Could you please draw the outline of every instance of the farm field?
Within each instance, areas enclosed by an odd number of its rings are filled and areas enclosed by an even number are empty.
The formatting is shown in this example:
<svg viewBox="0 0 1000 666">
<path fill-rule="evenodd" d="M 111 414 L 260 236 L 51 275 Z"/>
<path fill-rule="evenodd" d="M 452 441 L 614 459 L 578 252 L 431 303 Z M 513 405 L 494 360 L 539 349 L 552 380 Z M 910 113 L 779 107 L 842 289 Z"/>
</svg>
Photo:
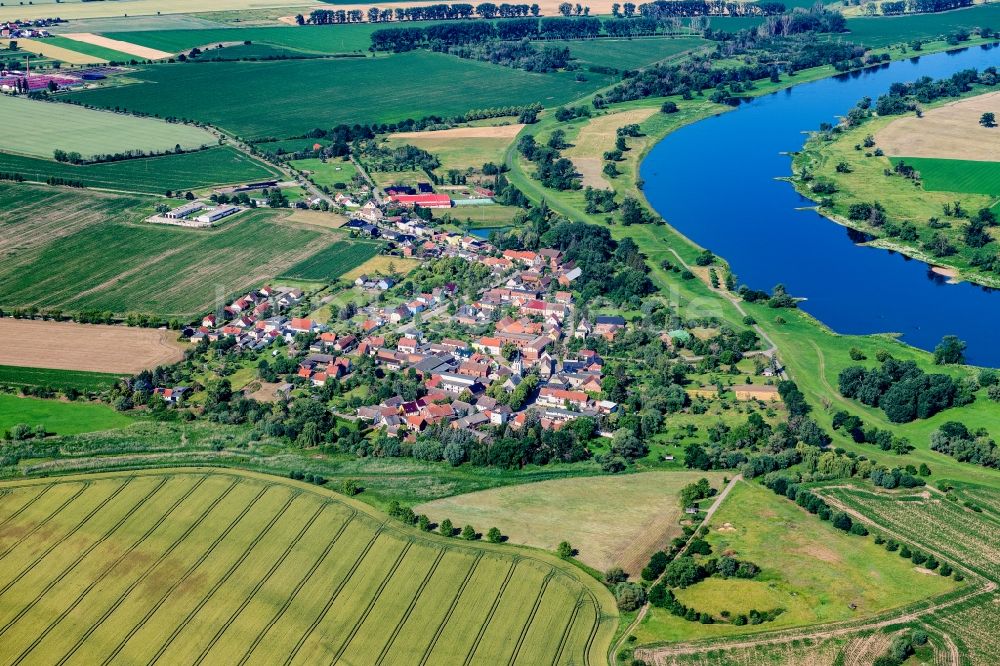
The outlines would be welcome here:
<svg viewBox="0 0 1000 666">
<path fill-rule="evenodd" d="M 381 255 L 377 255 L 340 276 L 344 280 L 352 282 L 361 275 L 386 275 L 391 273 L 406 275 L 423 263 L 418 259 Z"/>
<path fill-rule="evenodd" d="M 255 43 L 265 43 L 308 52 L 331 54 L 358 52 L 367 53 L 371 33 L 381 26 L 364 24 L 336 26 L 286 26 L 264 27 L 160 30 L 152 31 L 106 32 L 104 36 L 125 41 L 160 50 L 178 53 L 197 47 L 214 46 L 222 43 L 241 42 L 249 40 Z"/>
<path fill-rule="evenodd" d="M 275 170 L 228 146 L 221 146 L 191 153 L 77 166 L 50 160 L 0 152 L 0 172 L 19 173 L 29 181 L 42 182 L 51 177 L 67 179 L 89 187 L 152 194 L 163 194 L 166 190 L 177 191 L 197 189 L 210 186 L 267 179 L 277 174 Z"/>
<path fill-rule="evenodd" d="M 711 43 L 699 37 L 650 37 L 633 39 L 611 39 L 575 40 L 552 42 L 552 46 L 569 48 L 572 56 L 582 66 L 610 67 L 621 70 L 632 70 L 647 66 L 683 52 Z"/>
<path fill-rule="evenodd" d="M 572 73 L 536 74 L 435 53 L 421 51 L 375 58 L 328 60 L 294 60 L 274 62 L 228 62 L 145 66 L 134 75 L 145 83 L 70 93 L 69 98 L 95 106 L 118 107 L 159 115 L 195 119 L 217 125 L 246 138 L 287 137 L 303 134 L 317 127 L 331 127 L 340 123 L 385 123 L 434 115 L 456 115 L 475 109 L 540 102 L 547 105 L 561 104 L 585 95 L 610 82 L 610 77 L 592 74 L 585 83 L 574 83 Z M 245 81 L 253 81 L 259 95 L 245 97 Z M 400 87 L 395 81 L 419 79 L 423 85 Z M 233 106 L 232 99 L 243 99 L 243 103 Z"/>
<path fill-rule="evenodd" d="M 37 101 L 3 94 L 0 98 L 0 123 L 7 127 L 19 127 L 24 129 L 3 140 L 4 151 L 51 159 L 55 149 L 80 153 L 85 159 L 98 154 L 116 153 L 134 149 L 149 151 L 171 151 L 179 144 L 186 151 L 216 144 L 216 139 L 206 131 L 198 127 L 83 108 L 73 105 Z"/>
<path fill-rule="evenodd" d="M 681 533 L 681 510 L 678 493 L 683 486 L 705 477 L 717 488 L 721 487 L 722 474 L 713 472 L 647 472 L 620 477 L 602 477 L 552 480 L 449 497 L 420 505 L 413 509 L 437 521 L 448 518 L 458 525 L 496 526 L 513 542 L 552 550 L 564 539 L 579 551 L 578 559 L 602 571 L 618 565 L 635 576 L 645 565 L 650 555 Z"/>
<path fill-rule="evenodd" d="M 397 147 L 408 144 L 425 150 L 437 156 L 442 165 L 436 171 L 440 174 L 446 174 L 451 168 L 464 172 L 469 169 L 478 170 L 487 162 L 502 164 L 504 152 L 524 126 L 519 124 L 511 124 L 506 126 L 465 127 L 446 130 L 400 133 L 389 136 L 387 141 L 388 147 Z"/>
<path fill-rule="evenodd" d="M 314 227 L 305 228 L 276 221 L 284 212 L 261 209 L 245 213 L 215 230 L 195 230 L 138 223 L 143 214 L 133 207 L 134 201 L 64 189 L 46 199 L 50 206 L 45 216 L 31 214 L 34 192 L 50 193 L 42 187 L 0 185 L 0 198 L 14 191 L 17 195 L 12 206 L 0 211 L 0 225 L 28 248 L 15 253 L 0 266 L 0 304 L 3 308 L 36 306 L 44 310 L 98 310 L 118 313 L 137 312 L 190 319 L 212 309 L 220 295 L 227 297 L 270 280 L 342 237 Z M 63 226 L 69 229 L 49 237 L 50 229 Z M 95 215 L 99 206 L 105 214 Z"/>
<path fill-rule="evenodd" d="M 4 318 L 0 322 L 0 334 L 6 343 L 0 349 L 0 365 L 100 373 L 133 374 L 142 370 L 176 362 L 183 357 L 181 345 L 176 341 L 177 333 L 173 331 L 132 327 Z"/>
<path fill-rule="evenodd" d="M 97 391 L 105 390 L 117 382 L 120 376 L 112 373 L 53 369 L 6 365 L 0 365 L 0 384 L 16 386 L 46 387 L 62 391 L 72 388 L 82 392 Z"/>
<path fill-rule="evenodd" d="M 78 32 L 74 33 L 65 33 L 64 36 L 75 41 L 125 53 L 137 58 L 155 60 L 169 57 L 171 53 L 166 52 L 122 40 L 112 39 L 108 37 L 86 32 Z"/>
<path fill-rule="evenodd" d="M 24 398 L 6 394 L 0 394 L 0 434 L 19 424 L 26 424 L 32 427 L 43 425 L 48 434 L 68 435 L 106 430 L 123 427 L 131 423 L 132 419 L 104 404 L 84 402 L 70 402 L 33 398 Z"/>
<path fill-rule="evenodd" d="M 599 583 L 551 556 L 424 534 L 386 519 L 360 503 L 308 485 L 250 473 L 190 469 L 70 477 L 0 486 L 0 572 L 5 600 L 0 617 L 5 654 L 38 662 L 92 663 L 103 660 L 265 664 L 284 658 L 290 663 L 496 663 L 600 663 L 604 658 L 617 618 L 611 596 Z"/>
<path fill-rule="evenodd" d="M 381 244 L 373 242 L 340 240 L 332 244 L 284 271 L 278 278 L 307 281 L 329 282 L 334 280 L 341 275 L 359 266 L 378 254 L 381 248 Z"/>
<path fill-rule="evenodd" d="M 73 39 L 69 37 L 58 35 L 54 35 L 43 40 L 48 44 L 54 45 L 92 58 L 92 62 L 96 63 L 100 63 L 112 61 L 119 62 L 128 62 L 136 57 L 127 53 Z"/>
<path fill-rule="evenodd" d="M 103 60 L 51 42 L 47 39 L 36 39 L 20 38 L 16 40 L 19 50 L 41 55 L 47 58 L 73 65 L 103 64 Z M 5 46 L 9 48 L 9 41 L 5 41 Z"/>
<path fill-rule="evenodd" d="M 892 158 L 893 165 L 902 160 L 920 172 L 922 185 L 925 190 L 959 193 L 980 194 L 994 196 L 1000 195 L 1000 162 L 989 162 L 962 160 L 924 158 Z"/>
<path fill-rule="evenodd" d="M 981 114 L 1000 108 L 1000 92 L 992 92 L 963 99 L 926 110 L 921 118 L 913 116 L 898 118 L 879 128 L 875 136 L 876 141 L 886 154 L 895 157 L 916 157 L 995 162 L 1000 154 L 1000 133 L 979 124 Z"/>
<path fill-rule="evenodd" d="M 984 4 L 962 10 L 932 14 L 918 14 L 893 17 L 864 17 L 848 19 L 847 26 L 850 32 L 846 37 L 852 41 L 872 47 L 881 47 L 896 43 L 919 39 L 925 40 L 934 39 L 962 28 L 969 29 L 979 26 L 1000 24 L 1000 7 L 992 4 Z"/>
<path fill-rule="evenodd" d="M 722 624 L 703 625 L 678 618 L 664 610 L 653 608 L 637 632 L 641 643 L 721 636 L 850 619 L 901 606 L 955 589 L 956 584 L 951 580 L 918 572 L 912 563 L 886 551 L 869 537 L 851 536 L 837 530 L 791 502 L 754 483 L 742 481 L 736 486 L 712 518 L 708 540 L 714 556 L 728 551 L 741 560 L 749 560 L 761 567 L 761 574 L 752 580 L 710 579 L 676 592 L 677 598 L 700 611 L 746 613 L 752 609 L 786 609 L 777 619 L 762 626 Z"/>
</svg>

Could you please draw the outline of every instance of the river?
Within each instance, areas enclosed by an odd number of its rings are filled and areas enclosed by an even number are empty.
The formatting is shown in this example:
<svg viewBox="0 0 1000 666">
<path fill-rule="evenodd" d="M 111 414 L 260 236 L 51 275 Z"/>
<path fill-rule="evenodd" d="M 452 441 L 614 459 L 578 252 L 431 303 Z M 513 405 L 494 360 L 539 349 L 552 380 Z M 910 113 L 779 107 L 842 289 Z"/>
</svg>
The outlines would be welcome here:
<svg viewBox="0 0 1000 666">
<path fill-rule="evenodd" d="M 834 122 L 865 95 L 875 99 L 897 81 L 911 81 L 922 76 L 943 78 L 963 69 L 1000 65 L 1000 48 L 974 47 L 959 51 L 928 55 L 876 68 L 804 84 L 742 103 L 738 109 L 702 120 L 668 135 L 652 149 L 641 165 L 645 197 L 664 219 L 687 237 L 728 260 L 742 285 L 768 290 L 781 282 L 792 295 L 806 299 L 800 307 L 838 332 L 848 334 L 897 333 L 909 344 L 931 351 L 944 335 L 953 334 L 968 342 L 967 360 L 980 365 L 1000 366 L 1000 345 L 994 337 L 1000 330 L 1000 292 L 967 283 L 950 284 L 924 263 L 892 252 L 857 245 L 847 229 L 804 207 L 815 205 L 779 178 L 791 175 L 790 152 L 800 150 L 805 140 L 804 132 L 817 129 L 822 122 Z"/>
</svg>

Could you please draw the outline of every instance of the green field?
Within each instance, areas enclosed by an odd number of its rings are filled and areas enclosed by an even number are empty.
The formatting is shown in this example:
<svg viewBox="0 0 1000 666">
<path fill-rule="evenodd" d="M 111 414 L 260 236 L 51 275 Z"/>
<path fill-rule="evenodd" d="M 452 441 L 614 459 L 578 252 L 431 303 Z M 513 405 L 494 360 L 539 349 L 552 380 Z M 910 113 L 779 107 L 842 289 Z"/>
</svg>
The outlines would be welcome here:
<svg viewBox="0 0 1000 666">
<path fill-rule="evenodd" d="M 667 546 L 672 538 L 680 535 L 681 508 L 678 497 L 681 487 L 707 477 L 716 489 L 721 489 L 722 474 L 715 472 L 648 472 L 629 476 L 562 479 L 488 490 L 445 498 L 419 506 L 415 509 L 437 521 L 448 518 L 456 524 L 495 525 L 513 542 L 554 550 L 560 541 L 567 540 L 579 551 L 578 559 L 601 571 L 619 566 L 636 576 L 652 553 Z"/>
<path fill-rule="evenodd" d="M 107 373 L 0 365 L 0 384 L 19 386 L 46 387 L 61 390 L 74 388 L 82 392 L 97 392 L 107 389 L 116 383 L 120 379 L 118 375 Z"/>
<path fill-rule="evenodd" d="M 121 32 L 106 32 L 103 36 L 169 52 L 177 53 L 197 47 L 214 46 L 223 43 L 250 41 L 266 43 L 307 52 L 330 54 L 357 52 L 368 53 L 371 32 L 383 26 L 368 23 L 338 26 L 297 26 L 228 28 L 187 30 L 189 29 Z"/>
<path fill-rule="evenodd" d="M 136 56 L 105 47 L 56 35 L 45 39 L 46 43 L 68 49 L 86 55 L 94 57 L 95 59 L 126 63 L 135 60 L 142 60 Z"/>
<path fill-rule="evenodd" d="M 257 474 L 189 470 L 74 477 L 0 485 L 0 586 L 5 600 L 0 610 L 0 632 L 6 657 L 40 663 L 116 661 L 178 663 L 311 663 L 474 664 L 521 663 L 595 664 L 603 662 L 617 619 L 613 600 L 604 588 L 577 569 L 550 556 L 420 533 L 388 519 L 359 503 L 318 488 Z"/>
<path fill-rule="evenodd" d="M 442 165 L 435 171 L 444 177 L 451 168 L 464 172 L 470 169 L 478 172 L 486 162 L 497 164 L 502 162 L 505 149 L 514 142 L 514 137 L 467 137 L 444 134 L 426 133 L 426 136 L 414 135 L 401 137 L 389 135 L 385 143 L 390 148 L 406 145 L 412 145 L 434 154 Z"/>
<path fill-rule="evenodd" d="M 988 162 L 964 160 L 925 158 L 890 158 L 893 164 L 903 161 L 916 169 L 920 174 L 924 190 L 990 195 L 995 196 L 1000 194 L 1000 162 Z"/>
<path fill-rule="evenodd" d="M 160 116 L 194 119 L 219 126 L 247 138 L 276 137 L 280 138 L 301 135 L 317 127 L 328 128 L 340 123 L 391 122 L 434 115 L 456 115 L 475 109 L 540 102 L 548 106 L 562 104 L 590 93 L 612 81 L 608 76 L 587 73 L 587 82 L 575 83 L 573 73 L 537 74 L 420 50 L 400 55 L 359 59 L 318 59 L 269 62 L 231 62 L 145 66 L 133 75 L 146 83 L 71 93 L 68 98 L 95 106 L 118 107 Z M 246 95 L 247 85 L 252 86 L 254 95 Z"/>
<path fill-rule="evenodd" d="M 380 243 L 359 241 L 338 241 L 286 270 L 278 277 L 295 280 L 329 282 L 362 264 L 379 253 L 381 247 Z"/>
<path fill-rule="evenodd" d="M 0 226 L 29 247 L 0 263 L 0 304 L 5 308 L 35 305 L 42 309 L 133 311 L 190 318 L 209 310 L 220 292 L 229 296 L 265 283 L 343 236 L 275 222 L 284 212 L 262 209 L 246 212 L 211 230 L 196 230 L 142 223 L 141 200 L 61 189 L 55 193 L 45 187 L 0 185 L 0 199 L 9 196 L 12 205 L 0 210 Z M 41 212 L 35 206 L 42 201 L 48 207 Z"/>
<path fill-rule="evenodd" d="M 756 484 L 740 482 L 713 517 L 706 540 L 712 545 L 713 556 L 730 551 L 737 559 L 753 561 L 762 568 L 761 574 L 752 580 L 710 579 L 675 593 L 684 604 L 706 612 L 746 613 L 751 609 L 786 609 L 777 619 L 764 625 L 741 627 L 724 623 L 703 625 L 678 618 L 661 609 L 651 609 L 650 617 L 637 632 L 641 643 L 720 636 L 849 619 L 904 605 L 956 588 L 950 579 L 918 573 L 912 564 L 876 545 L 871 537 L 848 536 L 789 501 Z"/>
<path fill-rule="evenodd" d="M 892 17 L 862 17 L 849 19 L 847 24 L 850 32 L 845 39 L 872 47 L 881 47 L 900 42 L 908 42 L 915 39 L 927 40 L 934 39 L 963 28 L 970 29 L 975 27 L 1000 25 L 1000 6 L 993 4 L 985 4 L 969 8 L 948 12 L 931 14 L 917 14 Z"/>
<path fill-rule="evenodd" d="M 86 158 L 96 154 L 115 153 L 133 149 L 152 151 L 169 151 L 179 145 L 186 151 L 216 144 L 216 139 L 204 130 L 193 126 L 88 109 L 66 104 L 36 101 L 8 95 L 0 95 L 0 124 L 9 128 L 20 128 L 4 139 L 1 149 L 11 152 L 51 159 L 55 149 L 78 152 Z"/>
<path fill-rule="evenodd" d="M 0 394 L 0 434 L 18 424 L 26 424 L 32 427 L 43 424 L 48 434 L 68 435 L 120 428 L 132 422 L 131 418 L 115 411 L 105 404 L 82 402 L 67 402 L 56 400 L 29 398 L 23 398 L 7 394 Z"/>
<path fill-rule="evenodd" d="M 217 185 L 261 180 L 274 177 L 278 171 L 228 146 L 221 146 L 191 153 L 77 166 L 50 160 L 0 152 L 0 172 L 17 173 L 29 181 L 44 182 L 51 176 L 78 182 L 87 187 L 153 194 L 163 194 L 166 190 L 181 191 Z"/>
<path fill-rule="evenodd" d="M 581 65 L 585 67 L 593 66 L 610 67 L 622 70 L 630 70 L 643 67 L 691 49 L 711 43 L 698 37 L 652 37 L 632 39 L 602 39 L 552 42 L 553 46 L 569 48 L 572 56 Z"/>
<path fill-rule="evenodd" d="M 316 185 L 331 187 L 338 183 L 351 183 L 357 172 L 353 162 L 336 159 L 324 161 L 318 158 L 308 158 L 289 162 L 292 167 L 310 172 L 309 177 Z"/>
</svg>

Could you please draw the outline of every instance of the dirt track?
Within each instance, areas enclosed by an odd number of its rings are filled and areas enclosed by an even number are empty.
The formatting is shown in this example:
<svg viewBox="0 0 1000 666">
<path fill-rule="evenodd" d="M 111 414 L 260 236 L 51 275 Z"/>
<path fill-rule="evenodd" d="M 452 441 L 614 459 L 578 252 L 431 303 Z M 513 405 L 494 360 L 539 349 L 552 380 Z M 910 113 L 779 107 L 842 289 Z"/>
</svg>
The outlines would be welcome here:
<svg viewBox="0 0 1000 666">
<path fill-rule="evenodd" d="M 172 331 L 114 326 L 78 324 L 65 322 L 22 320 L 3 318 L 0 322 L 0 338 L 4 343 L 0 348 L 0 365 L 131 374 L 154 366 L 172 363 L 182 358 L 182 349 L 175 339 L 177 334 Z"/>
</svg>

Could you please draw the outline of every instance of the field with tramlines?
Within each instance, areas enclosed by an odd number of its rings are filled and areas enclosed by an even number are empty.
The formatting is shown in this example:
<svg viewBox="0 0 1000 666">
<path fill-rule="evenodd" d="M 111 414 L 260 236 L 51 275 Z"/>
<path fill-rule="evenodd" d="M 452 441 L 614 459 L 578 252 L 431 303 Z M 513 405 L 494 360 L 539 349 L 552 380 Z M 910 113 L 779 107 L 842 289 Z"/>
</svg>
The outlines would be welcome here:
<svg viewBox="0 0 1000 666">
<path fill-rule="evenodd" d="M 255 474 L 190 469 L 68 477 L 0 485 L 0 653 L 6 663 L 346 663 L 395 664 L 598 663 L 603 661 L 617 620 L 611 595 L 596 581 L 553 557 L 516 549 L 425 534 L 386 519 L 362 504 L 313 486 Z"/>
<path fill-rule="evenodd" d="M 963 603 L 937 612 L 925 619 L 930 626 L 948 635 L 956 645 L 960 653 L 967 658 L 968 662 L 975 665 L 990 666 L 1000 663 L 1000 643 L 996 636 L 996 629 L 1000 624 L 1000 607 L 995 593 L 987 593 L 973 598 Z"/>
<path fill-rule="evenodd" d="M 913 496 L 905 501 L 901 501 L 892 496 L 845 488 L 822 489 L 822 495 L 869 518 L 888 531 L 945 558 L 951 564 L 969 569 L 993 581 L 1000 581 L 1000 526 L 993 518 L 965 507 L 959 502 L 953 502 L 936 493 L 926 499 Z"/>
<path fill-rule="evenodd" d="M 380 243 L 357 241 L 340 241 L 289 268 L 279 277 L 289 279 L 311 281 L 331 281 L 362 264 L 379 253 L 381 247 Z"/>
<path fill-rule="evenodd" d="M 342 234 L 311 228 L 301 228 L 274 222 L 283 212 L 261 209 L 246 212 L 211 230 L 195 230 L 136 222 L 144 215 L 140 198 L 124 199 L 62 189 L 56 192 L 24 185 L 16 187 L 0 184 L 0 198 L 10 193 L 10 205 L 0 210 L 0 221 L 10 238 L 0 238 L 0 251 L 7 250 L 5 260 L 0 266 L 0 308 L 37 307 L 42 310 L 134 312 L 189 318 L 211 309 L 217 300 L 262 284 L 342 238 Z M 34 202 L 44 201 L 49 207 L 37 208 Z"/>
</svg>

